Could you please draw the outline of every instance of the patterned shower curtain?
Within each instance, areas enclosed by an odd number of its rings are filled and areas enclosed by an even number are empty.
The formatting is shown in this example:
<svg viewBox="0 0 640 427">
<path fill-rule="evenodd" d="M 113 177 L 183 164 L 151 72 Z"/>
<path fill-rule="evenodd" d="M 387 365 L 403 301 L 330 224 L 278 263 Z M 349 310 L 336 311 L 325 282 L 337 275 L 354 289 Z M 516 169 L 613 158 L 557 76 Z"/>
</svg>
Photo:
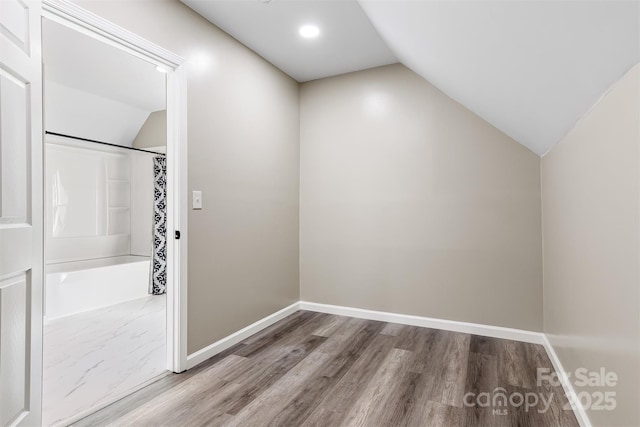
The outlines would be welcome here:
<svg viewBox="0 0 640 427">
<path fill-rule="evenodd" d="M 166 240 L 167 226 L 166 185 L 166 158 L 161 156 L 155 156 L 153 160 L 154 195 L 153 214 L 153 228 L 152 259 L 150 271 L 150 281 L 149 294 L 158 295 L 166 293 Z"/>
</svg>

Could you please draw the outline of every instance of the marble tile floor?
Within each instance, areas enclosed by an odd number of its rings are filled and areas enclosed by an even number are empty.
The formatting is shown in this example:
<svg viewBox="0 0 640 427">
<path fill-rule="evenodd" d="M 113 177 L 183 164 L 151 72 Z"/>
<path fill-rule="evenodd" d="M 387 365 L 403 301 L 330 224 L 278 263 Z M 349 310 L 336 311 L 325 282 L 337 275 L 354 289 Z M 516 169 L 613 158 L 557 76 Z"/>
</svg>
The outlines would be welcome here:
<svg viewBox="0 0 640 427">
<path fill-rule="evenodd" d="M 166 296 L 149 296 L 54 320 L 44 325 L 43 401 L 43 426 L 66 425 L 80 414 L 126 393 L 156 377 L 166 373 Z"/>
</svg>

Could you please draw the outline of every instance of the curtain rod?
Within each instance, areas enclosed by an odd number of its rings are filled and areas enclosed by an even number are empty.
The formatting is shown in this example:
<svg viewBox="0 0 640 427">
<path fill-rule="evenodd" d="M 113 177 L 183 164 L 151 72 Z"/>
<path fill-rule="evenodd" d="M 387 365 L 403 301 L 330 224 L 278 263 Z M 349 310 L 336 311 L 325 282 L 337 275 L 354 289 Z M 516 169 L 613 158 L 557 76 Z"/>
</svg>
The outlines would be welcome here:
<svg viewBox="0 0 640 427">
<path fill-rule="evenodd" d="M 110 143 L 94 140 L 79 137 L 58 133 L 47 131 L 45 131 L 45 134 L 56 136 L 64 137 L 78 140 L 110 146 L 115 147 L 136 151 L 154 154 L 162 156 L 166 156 L 166 154 L 148 150 L 132 147 L 121 146 L 121 145 Z"/>
</svg>

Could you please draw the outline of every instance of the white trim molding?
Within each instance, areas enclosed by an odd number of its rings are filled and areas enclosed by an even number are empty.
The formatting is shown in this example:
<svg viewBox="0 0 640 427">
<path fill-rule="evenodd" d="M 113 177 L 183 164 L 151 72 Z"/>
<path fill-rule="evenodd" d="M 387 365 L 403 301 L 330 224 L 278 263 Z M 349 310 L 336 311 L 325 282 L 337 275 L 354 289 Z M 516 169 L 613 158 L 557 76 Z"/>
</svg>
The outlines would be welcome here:
<svg viewBox="0 0 640 427">
<path fill-rule="evenodd" d="M 345 316 L 407 325 L 431 328 L 491 337 L 496 338 L 507 339 L 529 343 L 540 344 L 544 343 L 544 333 L 503 327 L 425 317 L 386 312 L 332 305 L 300 301 L 300 309 L 305 310 Z"/>
<path fill-rule="evenodd" d="M 208 346 L 187 356 L 187 370 L 194 367 L 225 350 L 282 319 L 300 310 L 300 303 L 296 302 L 232 334 L 215 342 Z"/>
<path fill-rule="evenodd" d="M 548 338 L 545 334 L 543 340 L 543 345 L 552 363 L 554 369 L 569 401 L 574 403 L 573 407 L 573 411 L 581 427 L 591 427 L 592 425 L 584 409 L 581 404 L 576 391 L 567 375 L 567 371 L 563 367 L 558 356 Z"/>
</svg>

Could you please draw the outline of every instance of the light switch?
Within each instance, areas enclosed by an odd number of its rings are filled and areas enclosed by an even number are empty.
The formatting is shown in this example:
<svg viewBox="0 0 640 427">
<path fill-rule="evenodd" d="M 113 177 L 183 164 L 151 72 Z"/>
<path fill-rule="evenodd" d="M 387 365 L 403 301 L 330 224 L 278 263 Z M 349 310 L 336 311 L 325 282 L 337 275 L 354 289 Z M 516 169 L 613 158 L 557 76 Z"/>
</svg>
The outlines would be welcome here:
<svg viewBox="0 0 640 427">
<path fill-rule="evenodd" d="M 202 191 L 193 191 L 192 194 L 192 209 L 197 210 L 203 209 L 202 208 Z"/>
</svg>

